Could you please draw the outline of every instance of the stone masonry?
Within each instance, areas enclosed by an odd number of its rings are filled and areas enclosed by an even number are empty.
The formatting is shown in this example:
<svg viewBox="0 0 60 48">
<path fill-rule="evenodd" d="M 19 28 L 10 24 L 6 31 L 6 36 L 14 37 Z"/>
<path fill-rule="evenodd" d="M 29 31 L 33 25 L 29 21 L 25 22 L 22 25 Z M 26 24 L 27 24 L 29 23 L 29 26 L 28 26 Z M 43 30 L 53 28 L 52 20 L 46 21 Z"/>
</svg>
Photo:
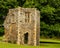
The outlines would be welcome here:
<svg viewBox="0 0 60 48">
<path fill-rule="evenodd" d="M 19 8 L 9 9 L 9 11 L 4 22 L 5 33 L 4 37 L 4 41 L 12 43 L 15 43 L 23 45 L 25 44 L 30 45 L 35 45 L 33 46 L 39 45 L 40 33 L 40 11 L 39 11 L 35 8 L 25 8 L 17 7 Z"/>
</svg>

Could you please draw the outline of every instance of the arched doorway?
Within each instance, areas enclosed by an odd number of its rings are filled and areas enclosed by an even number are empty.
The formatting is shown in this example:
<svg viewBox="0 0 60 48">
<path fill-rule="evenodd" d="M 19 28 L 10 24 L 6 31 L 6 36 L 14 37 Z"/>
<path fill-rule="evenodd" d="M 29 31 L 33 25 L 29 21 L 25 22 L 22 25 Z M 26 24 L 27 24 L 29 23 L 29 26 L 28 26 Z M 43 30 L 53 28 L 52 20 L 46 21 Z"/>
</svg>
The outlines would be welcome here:
<svg viewBox="0 0 60 48">
<path fill-rule="evenodd" d="M 24 44 L 28 44 L 28 33 L 25 33 L 24 36 Z"/>
</svg>

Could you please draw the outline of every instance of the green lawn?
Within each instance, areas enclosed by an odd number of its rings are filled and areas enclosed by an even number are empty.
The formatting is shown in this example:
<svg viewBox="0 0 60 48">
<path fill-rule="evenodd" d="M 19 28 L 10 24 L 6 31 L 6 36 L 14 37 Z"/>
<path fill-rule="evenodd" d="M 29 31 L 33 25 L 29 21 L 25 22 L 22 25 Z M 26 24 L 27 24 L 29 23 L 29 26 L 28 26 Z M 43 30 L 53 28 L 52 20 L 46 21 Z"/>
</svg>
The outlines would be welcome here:
<svg viewBox="0 0 60 48">
<path fill-rule="evenodd" d="M 40 46 L 34 46 L 22 45 L 13 44 L 9 43 L 3 42 L 0 41 L 0 48 L 40 48 Z M 2 37 L 0 37 L 0 40 L 2 40 Z"/>
<path fill-rule="evenodd" d="M 60 48 L 60 40 L 54 39 L 40 39 L 40 42 L 52 42 L 50 43 L 42 43 L 40 44 L 40 48 Z"/>
<path fill-rule="evenodd" d="M 60 44 L 45 44 L 47 43 L 43 44 L 43 42 L 40 46 L 40 48 L 60 48 Z"/>
<path fill-rule="evenodd" d="M 56 42 L 54 43 L 60 43 L 60 40 L 54 39 L 40 39 L 41 42 L 54 42 L 52 43 Z"/>
<path fill-rule="evenodd" d="M 23 45 L 11 44 L 10 43 L 0 42 L 0 48 L 41 48 L 38 46 L 31 46 Z"/>
<path fill-rule="evenodd" d="M 0 36 L 0 40 L 2 40 L 4 38 Z"/>
<path fill-rule="evenodd" d="M 41 42 L 54 42 L 52 43 L 40 43 L 40 46 L 34 46 L 22 45 L 13 44 L 4 42 L 0 42 L 0 48 L 60 48 L 60 43 L 59 45 L 60 41 L 59 40 L 47 39 L 40 39 Z M 3 38 L 1 37 L 0 37 L 1 40 Z"/>
</svg>

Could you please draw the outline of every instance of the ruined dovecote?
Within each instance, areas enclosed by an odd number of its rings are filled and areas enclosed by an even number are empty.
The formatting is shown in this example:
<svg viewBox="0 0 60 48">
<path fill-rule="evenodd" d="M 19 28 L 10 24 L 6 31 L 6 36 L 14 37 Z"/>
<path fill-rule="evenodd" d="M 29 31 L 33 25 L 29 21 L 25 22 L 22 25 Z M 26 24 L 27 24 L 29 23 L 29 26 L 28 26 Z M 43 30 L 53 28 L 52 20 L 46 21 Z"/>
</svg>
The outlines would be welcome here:
<svg viewBox="0 0 60 48">
<path fill-rule="evenodd" d="M 30 45 L 35 45 L 33 46 L 39 45 L 40 33 L 40 11 L 39 11 L 35 8 L 25 8 L 17 7 L 19 8 L 9 9 L 9 11 L 4 22 L 5 33 L 4 37 L 4 41 L 12 43 L 15 43 L 23 45 L 25 44 Z"/>
</svg>

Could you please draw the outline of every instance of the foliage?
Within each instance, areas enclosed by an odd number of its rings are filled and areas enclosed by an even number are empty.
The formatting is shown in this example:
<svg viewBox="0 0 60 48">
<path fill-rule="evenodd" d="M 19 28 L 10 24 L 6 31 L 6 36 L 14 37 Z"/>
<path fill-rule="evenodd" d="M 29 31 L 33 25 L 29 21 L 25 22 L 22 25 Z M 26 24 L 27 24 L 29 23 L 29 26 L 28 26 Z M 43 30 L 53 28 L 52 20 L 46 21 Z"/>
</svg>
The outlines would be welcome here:
<svg viewBox="0 0 60 48">
<path fill-rule="evenodd" d="M 2 27 L 0 27 L 0 35 L 1 37 L 4 33 L 4 28 Z"/>
</svg>

